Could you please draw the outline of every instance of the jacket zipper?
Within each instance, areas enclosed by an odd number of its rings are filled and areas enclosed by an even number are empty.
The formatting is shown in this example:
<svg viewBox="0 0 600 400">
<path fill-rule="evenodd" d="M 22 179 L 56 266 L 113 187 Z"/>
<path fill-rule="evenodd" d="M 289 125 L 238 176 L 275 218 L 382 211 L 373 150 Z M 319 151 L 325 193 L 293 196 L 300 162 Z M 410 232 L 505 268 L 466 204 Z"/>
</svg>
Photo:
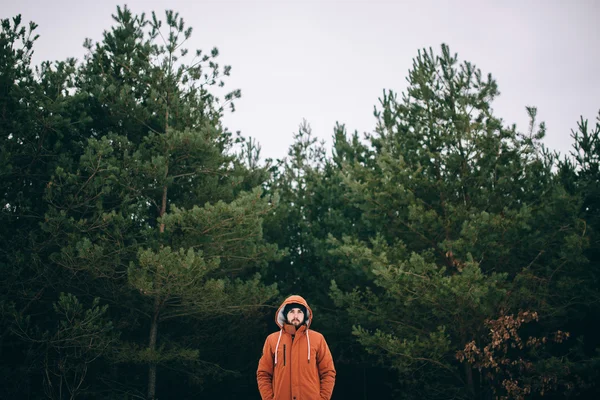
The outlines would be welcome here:
<svg viewBox="0 0 600 400">
<path fill-rule="evenodd" d="M 284 343 L 283 350 L 284 351 L 283 358 L 283 364 L 285 367 L 286 363 L 286 346 Z"/>
</svg>

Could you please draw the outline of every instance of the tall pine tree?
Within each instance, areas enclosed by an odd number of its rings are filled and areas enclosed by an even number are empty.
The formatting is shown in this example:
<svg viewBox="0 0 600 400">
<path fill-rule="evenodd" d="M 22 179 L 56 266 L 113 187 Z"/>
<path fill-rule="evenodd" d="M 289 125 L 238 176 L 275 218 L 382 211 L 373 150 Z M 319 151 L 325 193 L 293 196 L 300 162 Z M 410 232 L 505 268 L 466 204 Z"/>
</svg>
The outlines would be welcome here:
<svg viewBox="0 0 600 400">
<path fill-rule="evenodd" d="M 113 307 L 112 315 L 124 329 L 123 346 L 113 357 L 113 361 L 148 366 L 145 396 L 151 400 L 157 397 L 158 367 L 187 371 L 192 381 L 201 381 L 202 374 L 218 372 L 202 353 L 210 352 L 210 342 L 198 343 L 204 321 L 213 321 L 220 315 L 252 314 L 276 293 L 274 287 L 264 287 L 252 273 L 277 254 L 275 248 L 262 239 L 262 217 L 274 207 L 274 199 L 263 196 L 259 189 L 251 190 L 253 184 L 267 176 L 261 169 L 249 170 L 233 153 L 234 137 L 221 124 L 224 106 L 240 95 L 238 91 L 226 93 L 222 103 L 210 88 L 223 86 L 221 79 L 229 74 L 230 68 L 218 66 L 216 49 L 206 56 L 199 50 L 189 62 L 188 51 L 182 46 L 193 32 L 176 13 L 167 10 L 164 22 L 153 13 L 150 20 L 119 7 L 114 17 L 115 26 L 104 34 L 103 41 L 94 45 L 86 41 L 89 54 L 77 74 L 76 90 L 84 97 L 79 105 L 92 117 L 80 127 L 91 135 L 81 146 L 81 155 L 57 168 L 46 190 L 46 199 L 50 205 L 44 226 L 47 233 L 56 239 L 57 250 L 52 257 L 54 263 L 70 272 L 74 281 L 73 288 L 85 295 L 98 296 Z M 192 332 L 176 329 L 177 323 L 192 328 Z M 170 331 L 161 336 L 161 327 L 167 324 Z"/>
<path fill-rule="evenodd" d="M 376 113 L 379 121 L 376 133 L 369 138 L 371 152 L 368 163 L 347 163 L 345 184 L 351 189 L 354 203 L 363 210 L 363 218 L 376 228 L 376 234 L 366 239 L 351 235 L 335 242 L 333 253 L 351 267 L 372 274 L 367 287 L 332 286 L 332 295 L 338 305 L 345 308 L 355 323 L 353 333 L 363 346 L 398 374 L 398 388 L 407 396 L 434 398 L 487 398 L 493 389 L 498 395 L 506 391 L 506 382 L 537 388 L 541 392 L 553 389 L 570 391 L 571 385 L 548 387 L 540 384 L 545 378 L 568 379 L 570 361 L 551 354 L 535 358 L 538 373 L 526 372 L 514 379 L 501 380 L 501 372 L 476 368 L 467 358 L 456 357 L 470 343 L 485 343 L 490 321 L 524 312 L 535 312 L 540 316 L 536 331 L 540 338 L 562 329 L 578 303 L 588 301 L 593 288 L 583 280 L 586 275 L 584 250 L 587 245 L 584 224 L 577 217 L 578 199 L 567 194 L 551 173 L 556 157 L 544 150 L 540 143 L 544 135 L 544 125 L 535 123 L 535 108 L 528 108 L 532 122 L 528 133 L 522 134 L 493 115 L 491 105 L 498 92 L 496 82 L 468 62 L 460 63 L 444 44 L 439 55 L 430 50 L 419 52 L 409 73 L 407 90 L 400 98 L 393 91 L 385 92 Z"/>
</svg>

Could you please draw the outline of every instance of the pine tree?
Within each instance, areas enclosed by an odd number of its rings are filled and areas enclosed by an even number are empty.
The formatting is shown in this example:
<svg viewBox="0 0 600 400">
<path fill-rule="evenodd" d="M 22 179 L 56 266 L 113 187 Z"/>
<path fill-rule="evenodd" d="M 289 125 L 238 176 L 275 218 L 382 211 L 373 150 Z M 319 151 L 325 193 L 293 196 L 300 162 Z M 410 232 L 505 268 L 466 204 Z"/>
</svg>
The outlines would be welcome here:
<svg viewBox="0 0 600 400">
<path fill-rule="evenodd" d="M 155 399 L 157 387 L 157 366 L 186 367 L 197 381 L 205 371 L 200 345 L 185 345 L 189 331 L 174 337 L 177 321 L 197 327 L 221 315 L 237 315 L 242 310 L 251 314 L 276 293 L 275 287 L 264 287 L 253 273 L 275 256 L 277 250 L 262 239 L 262 217 L 274 207 L 276 199 L 264 197 L 259 189 L 251 190 L 251 185 L 267 174 L 259 169 L 251 171 L 233 153 L 234 138 L 220 123 L 225 107 L 209 88 L 223 85 L 221 78 L 229 74 L 230 67 L 220 68 L 216 61 L 217 49 L 204 56 L 199 50 L 192 61 L 186 62 L 187 50 L 181 46 L 192 34 L 177 13 L 167 11 L 164 23 L 153 13 L 150 21 L 143 15 L 135 16 L 126 8 L 117 8 L 114 27 L 105 33 L 102 43 L 85 43 L 90 52 L 77 74 L 77 91 L 85 97 L 79 105 L 92 118 L 81 127 L 92 134 L 81 146 L 81 156 L 57 168 L 45 194 L 50 205 L 44 227 L 61 244 L 51 260 L 71 273 L 79 288 L 93 283 L 88 295 L 97 295 L 117 309 L 113 312 L 128 332 L 115 362 L 148 365 L 146 398 Z M 239 97 L 239 91 L 225 94 L 225 104 Z M 145 330 L 147 343 L 133 340 Z M 160 335 L 161 329 L 167 322 L 171 334 Z"/>
<path fill-rule="evenodd" d="M 562 183 L 573 196 L 579 196 L 583 199 L 579 204 L 579 216 L 586 225 L 586 233 L 590 241 L 590 246 L 586 249 L 585 254 L 589 261 L 586 270 L 584 287 L 600 288 L 600 178 L 600 113 L 594 125 L 587 120 L 581 117 L 577 124 L 577 129 L 572 131 L 572 137 L 574 141 L 570 154 L 564 157 L 559 164 L 558 175 Z M 575 318 L 571 318 L 568 330 L 574 335 L 580 337 L 584 347 L 577 367 L 579 374 L 584 377 L 580 385 L 585 389 L 583 396 L 590 398 L 599 397 L 600 387 L 596 384 L 600 377 L 600 369 L 598 359 L 600 341 L 597 333 L 600 328 L 598 322 L 600 314 L 600 291 L 594 290 L 586 293 L 589 298 L 576 309 Z"/>
<path fill-rule="evenodd" d="M 330 252 L 332 238 L 342 238 L 345 234 L 367 237 L 372 230 L 361 217 L 361 209 L 349 200 L 350 191 L 343 185 L 344 177 L 343 168 L 348 164 L 369 162 L 365 157 L 367 150 L 356 132 L 348 139 L 344 125 L 335 125 L 333 133 L 333 153 L 328 157 L 324 144 L 316 139 L 308 122 L 303 121 L 295 135 L 287 157 L 274 167 L 273 177 L 268 186 L 269 191 L 279 196 L 280 202 L 276 210 L 265 222 L 265 235 L 286 253 L 279 261 L 270 263 L 265 278 L 266 282 L 276 282 L 282 295 L 299 293 L 306 297 L 317 316 L 314 327 L 326 336 L 336 362 L 340 384 L 336 388 L 337 396 L 353 396 L 358 391 L 366 391 L 365 375 L 367 370 L 376 378 L 371 382 L 381 382 L 379 371 L 369 367 L 364 354 L 346 330 L 339 328 L 351 326 L 351 322 L 344 313 L 340 313 L 328 295 L 330 280 L 335 279 L 342 284 L 353 285 L 362 284 L 367 280 L 364 271 L 349 268 Z"/>
<path fill-rule="evenodd" d="M 2 271 L 0 307 L 0 353 L 3 360 L 2 373 L 2 397 L 14 398 L 20 394 L 31 396 L 43 381 L 43 376 L 33 377 L 41 369 L 45 352 L 39 348 L 44 339 L 38 334 L 32 340 L 23 334 L 23 327 L 18 321 L 29 321 L 29 328 L 42 332 L 54 328 L 53 302 L 58 300 L 60 289 L 55 285 L 59 275 L 47 262 L 50 251 L 40 227 L 46 209 L 43 194 L 52 172 L 62 159 L 69 158 L 71 150 L 67 143 L 76 119 L 68 111 L 75 100 L 68 89 L 73 88 L 74 60 L 58 62 L 44 62 L 38 69 L 31 66 L 31 60 L 37 35 L 35 22 L 25 26 L 18 14 L 15 18 L 2 20 L 0 36 L 0 168 L 1 205 L 0 219 L 2 246 L 0 265 Z"/>
<path fill-rule="evenodd" d="M 577 198 L 568 195 L 551 172 L 556 158 L 540 145 L 546 127 L 535 122 L 535 108 L 528 108 L 532 123 L 527 134 L 520 134 L 514 126 L 507 128 L 492 112 L 491 103 L 498 94 L 496 82 L 468 62 L 460 63 L 444 44 L 441 54 L 436 56 L 431 49 L 419 52 L 408 75 L 409 86 L 400 99 L 393 91 L 385 92 L 375 113 L 379 120 L 376 133 L 368 138 L 371 147 L 370 162 L 349 164 L 345 183 L 351 191 L 354 204 L 362 209 L 364 217 L 377 232 L 366 239 L 350 235 L 338 241 L 332 252 L 353 269 L 371 273 L 370 284 L 355 289 L 333 282 L 332 295 L 338 305 L 345 308 L 355 323 L 353 334 L 365 348 L 398 373 L 399 385 L 404 394 L 430 398 L 476 398 L 488 396 L 491 382 L 464 358 L 459 362 L 456 356 L 469 343 L 486 341 L 486 322 L 520 310 L 540 313 L 540 323 L 537 327 L 541 336 L 548 335 L 564 323 L 577 302 L 586 302 L 591 287 L 580 286 L 586 263 L 583 250 L 587 245 L 584 226 L 577 218 Z M 556 363 L 556 370 L 568 368 L 566 361 Z"/>
</svg>

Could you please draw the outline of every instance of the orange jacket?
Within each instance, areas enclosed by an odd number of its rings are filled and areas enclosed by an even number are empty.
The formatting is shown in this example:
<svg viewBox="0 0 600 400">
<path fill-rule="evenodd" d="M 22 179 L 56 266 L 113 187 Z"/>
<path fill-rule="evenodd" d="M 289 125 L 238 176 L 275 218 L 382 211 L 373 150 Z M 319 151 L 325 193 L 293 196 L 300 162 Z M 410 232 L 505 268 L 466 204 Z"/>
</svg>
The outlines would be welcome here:
<svg viewBox="0 0 600 400">
<path fill-rule="evenodd" d="M 258 365 L 257 376 L 259 390 L 263 400 L 327 400 L 331 398 L 334 386 L 336 373 L 331 353 L 323 335 L 313 330 L 309 330 L 313 315 L 312 311 L 305 300 L 300 296 L 295 295 L 287 298 L 278 309 L 275 316 L 275 320 L 281 330 L 268 336 L 263 347 L 263 352 Z M 286 323 L 286 318 L 283 314 L 284 306 L 290 303 L 297 303 L 302 304 L 307 308 L 306 323 L 297 329 L 292 325 Z"/>
</svg>

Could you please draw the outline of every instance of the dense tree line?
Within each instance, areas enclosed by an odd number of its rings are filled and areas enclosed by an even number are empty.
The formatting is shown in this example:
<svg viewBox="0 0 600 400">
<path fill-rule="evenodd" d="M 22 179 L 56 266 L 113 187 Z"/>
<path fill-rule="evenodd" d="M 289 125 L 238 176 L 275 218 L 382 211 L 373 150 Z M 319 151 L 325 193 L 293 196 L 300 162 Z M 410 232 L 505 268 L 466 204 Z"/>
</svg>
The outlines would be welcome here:
<svg viewBox="0 0 600 400">
<path fill-rule="evenodd" d="M 189 52 L 185 45 L 193 32 L 177 13 L 137 15 L 118 6 L 113 25 L 98 43 L 85 42 L 86 58 L 32 64 L 37 27 L 16 17 L 3 20 L 0 36 L 0 184 L 1 188 L 0 399 L 126 399 L 259 398 L 254 375 L 265 336 L 276 328 L 272 317 L 281 299 L 293 293 L 306 297 L 315 313 L 314 327 L 326 335 L 339 371 L 333 398 L 396 399 L 592 398 L 599 396 L 600 238 L 600 121 L 580 120 L 572 133 L 573 150 L 564 156 L 544 148 L 545 124 L 537 121 L 535 107 L 528 107 L 531 125 L 523 131 L 495 116 L 491 105 L 500 92 L 494 79 L 469 62 L 461 62 L 446 45 L 417 52 L 403 94 L 385 90 L 374 112 L 377 122 L 372 134 L 349 133 L 342 123 L 333 128 L 331 152 L 315 139 L 307 122 L 301 124 L 285 160 L 262 160 L 257 142 L 231 132 L 223 124 L 224 113 L 233 111 L 241 90 L 224 90 L 231 68 L 218 63 L 218 50 Z"/>
</svg>

